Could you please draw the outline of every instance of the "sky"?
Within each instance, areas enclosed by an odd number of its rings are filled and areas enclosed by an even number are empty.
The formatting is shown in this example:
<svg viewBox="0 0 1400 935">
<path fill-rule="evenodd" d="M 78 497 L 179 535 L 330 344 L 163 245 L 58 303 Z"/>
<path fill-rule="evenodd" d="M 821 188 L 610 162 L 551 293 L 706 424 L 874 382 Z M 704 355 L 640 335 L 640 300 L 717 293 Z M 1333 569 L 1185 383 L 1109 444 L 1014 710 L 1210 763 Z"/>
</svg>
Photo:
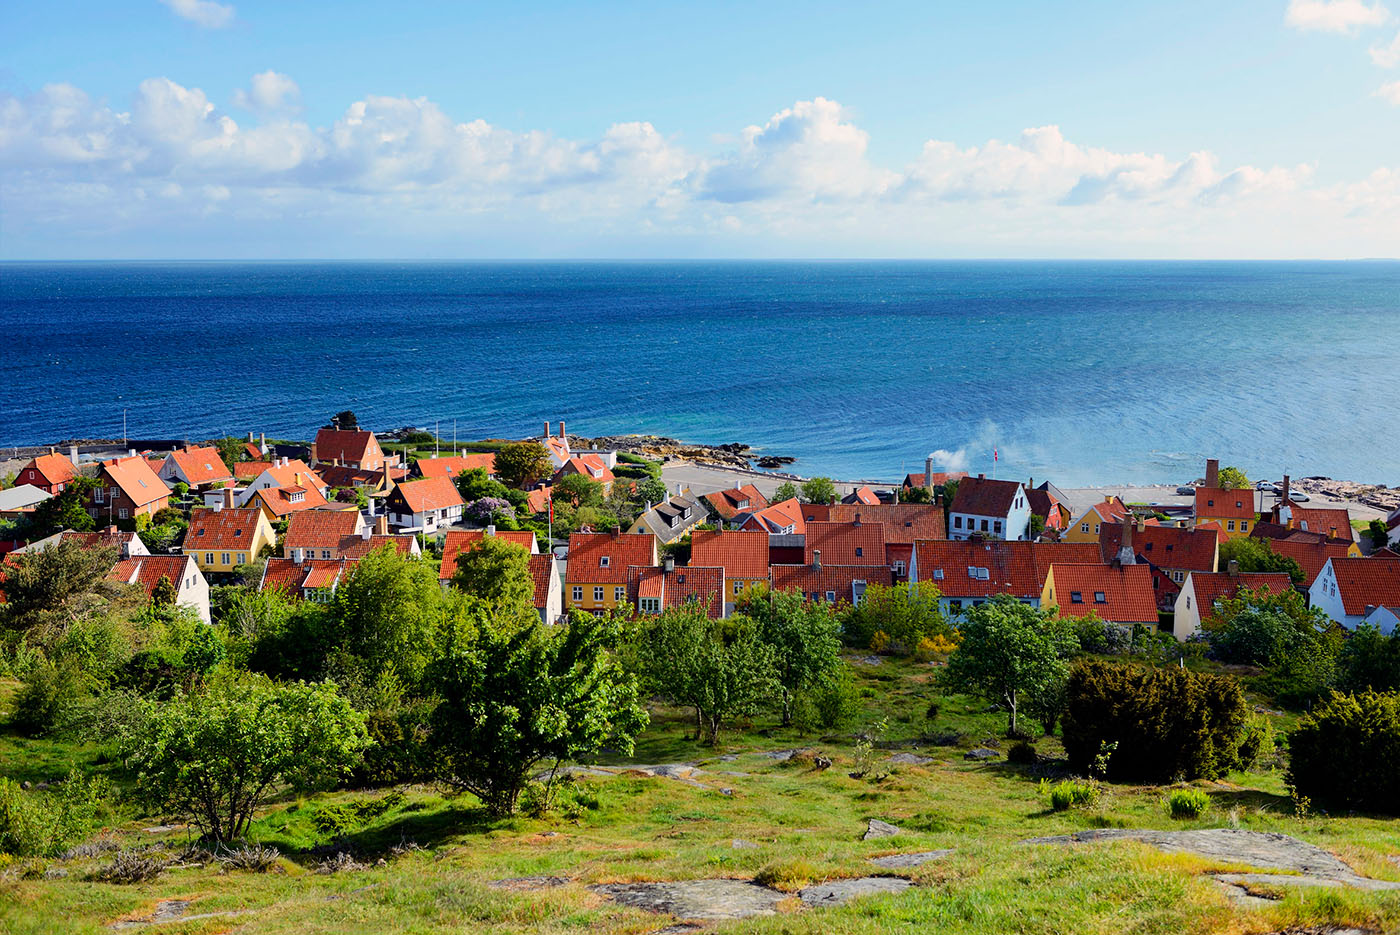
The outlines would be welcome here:
<svg viewBox="0 0 1400 935">
<path fill-rule="evenodd" d="M 1400 256 L 1400 0 L 1268 0 L 1128 4 L 1103 2 L 673 3 L 292 3 L 255 0 L 51 0 L 0 7 L 0 259 L 427 258 L 1359 258 Z"/>
</svg>

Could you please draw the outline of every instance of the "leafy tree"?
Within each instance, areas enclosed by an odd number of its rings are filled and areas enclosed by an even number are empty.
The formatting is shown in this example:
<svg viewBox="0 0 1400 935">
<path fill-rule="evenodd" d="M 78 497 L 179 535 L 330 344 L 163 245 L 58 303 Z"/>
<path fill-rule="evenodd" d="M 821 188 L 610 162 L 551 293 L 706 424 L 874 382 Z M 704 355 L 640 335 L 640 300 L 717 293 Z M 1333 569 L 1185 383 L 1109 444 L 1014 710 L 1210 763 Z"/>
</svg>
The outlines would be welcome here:
<svg viewBox="0 0 1400 935">
<path fill-rule="evenodd" d="M 900 490 L 900 501 L 904 503 L 923 504 L 933 503 L 933 497 L 927 488 L 918 486 Z"/>
<path fill-rule="evenodd" d="M 443 700 L 431 717 L 431 736 L 440 780 L 476 795 L 492 815 L 513 814 L 520 793 L 539 763 L 551 761 L 555 768 L 563 761 L 596 754 L 605 746 L 630 755 L 636 737 L 648 722 L 633 677 L 622 670 L 609 651 L 618 635 L 612 618 L 576 613 L 566 626 L 546 628 L 534 621 L 523 627 L 495 620 L 483 611 L 472 627 L 457 627 L 430 671 L 429 683 Z"/>
<path fill-rule="evenodd" d="M 357 418 L 353 411 L 347 409 L 336 414 L 325 428 L 337 428 L 344 431 L 359 431 L 359 426 Z"/>
<path fill-rule="evenodd" d="M 368 743 L 363 719 L 337 691 L 333 684 L 277 683 L 259 675 L 226 673 L 198 692 L 181 693 L 168 703 L 150 705 L 143 722 L 125 740 L 125 747 L 137 776 L 136 788 L 152 807 L 182 811 L 210 838 L 227 843 L 243 835 L 255 811 L 277 785 L 286 784 L 299 791 L 312 790 L 348 772 Z"/>
<path fill-rule="evenodd" d="M 1218 476 L 1219 487 L 1226 490 L 1241 489 L 1246 489 L 1251 486 L 1251 482 L 1243 471 L 1233 466 L 1227 466 L 1219 471 Z"/>
<path fill-rule="evenodd" d="M 582 474 L 570 474 L 561 478 L 553 485 L 551 496 L 557 502 L 563 499 L 575 507 L 599 507 L 604 503 L 603 485 L 589 476 Z"/>
<path fill-rule="evenodd" d="M 512 487 L 523 489 L 552 474 L 552 463 L 544 446 L 540 443 L 527 441 L 511 443 L 503 446 L 495 455 L 496 473 L 503 483 Z"/>
<path fill-rule="evenodd" d="M 461 552 L 456 561 L 456 569 L 452 577 L 453 585 L 497 608 L 533 608 L 534 584 L 530 569 L 529 553 L 520 545 L 497 536 L 485 536 L 470 548 Z"/>
<path fill-rule="evenodd" d="M 628 483 L 624 481 L 615 481 L 603 501 L 603 507 L 618 517 L 618 524 L 625 527 L 629 525 L 641 512 L 641 506 L 634 501 L 631 495 Z"/>
<path fill-rule="evenodd" d="M 1338 659 L 1338 684 L 1341 690 L 1349 692 L 1372 691 L 1383 692 L 1400 690 L 1400 636 L 1382 634 L 1376 626 L 1363 624 L 1346 639 Z"/>
<path fill-rule="evenodd" d="M 828 477 L 813 477 L 804 482 L 801 486 L 801 497 L 804 502 L 811 503 L 827 504 L 835 497 L 836 493 L 835 483 Z"/>
<path fill-rule="evenodd" d="M 696 708 L 697 739 L 704 735 L 715 746 L 722 724 L 731 718 L 751 715 L 780 690 L 775 674 L 774 650 L 759 638 L 754 622 L 740 616 L 723 621 L 711 621 L 697 605 L 669 610 L 653 619 L 641 635 L 638 653 L 652 682 L 678 704 Z"/>
<path fill-rule="evenodd" d="M 806 602 L 797 591 L 781 592 L 760 587 L 748 589 L 741 595 L 736 608 L 738 613 L 756 622 L 758 638 L 772 650 L 776 678 L 781 698 L 782 724 L 791 725 L 793 700 L 799 693 L 813 689 L 820 682 L 832 676 L 840 662 L 839 622 L 833 607 L 825 602 Z"/>
<path fill-rule="evenodd" d="M 213 440 L 209 443 L 216 448 L 223 463 L 230 472 L 234 472 L 234 465 L 246 459 L 245 443 L 243 439 L 230 436 Z"/>
<path fill-rule="evenodd" d="M 1029 532 L 1032 539 L 1038 538 L 1044 532 L 1046 525 L 1046 517 L 1034 514 L 1030 518 Z"/>
<path fill-rule="evenodd" d="M 1075 651 L 1077 644 L 1070 622 L 1033 608 L 1006 594 L 1001 594 L 969 610 L 960 629 L 961 641 L 949 660 L 944 679 L 949 687 L 1002 702 L 1009 711 L 1009 734 L 1018 733 L 1018 709 L 1022 696 L 1052 692 L 1068 675 L 1065 659 Z"/>
<path fill-rule="evenodd" d="M 1388 538 L 1388 531 L 1385 522 L 1380 519 L 1371 519 L 1368 525 L 1367 533 L 1374 549 L 1379 549 L 1387 546 Z"/>
<path fill-rule="evenodd" d="M 411 684 L 418 679 L 429 657 L 433 635 L 445 613 L 446 603 L 436 574 L 430 564 L 401 555 L 392 545 L 383 546 L 361 559 L 341 582 L 329 607 L 332 646 L 338 647 L 346 657 L 343 662 L 359 670 L 367 677 L 390 667 Z"/>
<path fill-rule="evenodd" d="M 668 491 L 666 484 L 658 477 L 648 477 L 637 482 L 636 499 L 643 501 L 649 501 L 654 505 L 661 502 L 666 498 Z"/>
<path fill-rule="evenodd" d="M 90 493 L 99 484 L 95 478 L 81 476 L 71 479 L 59 494 L 38 504 L 31 515 L 30 524 L 31 534 L 38 540 L 64 530 L 83 532 L 92 531 L 96 526 L 95 519 L 88 513 L 84 504 Z"/>
<path fill-rule="evenodd" d="M 454 482 L 463 500 L 469 503 L 485 498 L 507 499 L 509 491 L 505 485 L 489 477 L 485 469 L 479 467 L 462 471 L 456 478 Z"/>
<path fill-rule="evenodd" d="M 1 619 L 8 628 L 23 630 L 45 625 L 61 630 L 85 616 L 92 608 L 94 591 L 104 580 L 116 561 L 118 553 L 115 546 L 86 548 L 73 538 L 66 538 L 48 547 L 12 557 L 0 573 L 0 585 L 7 599 Z"/>
<path fill-rule="evenodd" d="M 1228 566 L 1228 561 L 1236 561 L 1241 572 L 1288 573 L 1294 584 L 1301 584 L 1304 579 L 1304 573 L 1300 565 L 1292 558 L 1274 552 L 1266 539 L 1238 536 L 1219 544 L 1219 564 L 1222 569 Z"/>
<path fill-rule="evenodd" d="M 151 598 L 151 603 L 156 606 L 175 606 L 177 595 L 176 588 L 168 575 L 162 575 L 152 591 Z"/>
<path fill-rule="evenodd" d="M 957 478 L 947 480 L 944 484 L 939 487 L 942 493 L 945 510 L 950 508 L 956 497 L 959 487 L 961 481 Z"/>
<path fill-rule="evenodd" d="M 1331 807 L 1348 807 L 1400 815 L 1400 800 L 1396 796 L 1396 776 L 1400 774 L 1400 693 L 1365 692 L 1352 695 L 1332 694 L 1299 722 L 1288 738 L 1290 760 L 1287 781 L 1298 793 Z"/>
<path fill-rule="evenodd" d="M 1329 620 L 1320 610 L 1308 608 L 1302 595 L 1293 589 L 1277 594 L 1267 591 L 1241 588 L 1234 597 L 1218 602 L 1205 628 L 1215 654 L 1225 662 L 1263 665 L 1290 653 L 1302 643 L 1315 640 L 1329 625 Z"/>
<path fill-rule="evenodd" d="M 799 493 L 798 489 L 791 481 L 786 481 L 778 487 L 771 501 L 773 503 L 778 503 L 799 498 Z"/>
<path fill-rule="evenodd" d="M 851 610 L 847 617 L 845 630 L 848 643 L 863 648 L 869 646 L 875 632 L 882 632 L 902 654 L 912 654 L 921 640 L 938 635 L 951 638 L 953 631 L 939 609 L 940 592 L 932 582 L 890 585 L 869 584 L 859 606 Z"/>
</svg>

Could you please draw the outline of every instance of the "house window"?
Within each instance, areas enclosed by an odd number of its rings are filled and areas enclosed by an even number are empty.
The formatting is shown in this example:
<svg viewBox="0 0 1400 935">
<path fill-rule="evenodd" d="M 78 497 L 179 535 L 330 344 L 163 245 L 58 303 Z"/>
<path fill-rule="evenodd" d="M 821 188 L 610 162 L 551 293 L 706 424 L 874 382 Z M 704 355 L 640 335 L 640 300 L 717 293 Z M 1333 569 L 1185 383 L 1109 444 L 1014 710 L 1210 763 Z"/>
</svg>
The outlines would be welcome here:
<svg viewBox="0 0 1400 935">
<path fill-rule="evenodd" d="M 1094 528 L 1094 532 L 1096 535 L 1100 533 L 1100 524 L 1095 524 Z"/>
<path fill-rule="evenodd" d="M 941 567 L 934 570 L 933 575 L 934 580 L 944 580 L 944 571 Z"/>
<path fill-rule="evenodd" d="M 1248 531 L 1249 525 L 1249 521 L 1241 520 L 1240 523 L 1240 531 Z"/>
<path fill-rule="evenodd" d="M 954 516 L 954 527 L 960 529 L 962 528 L 962 516 Z"/>
<path fill-rule="evenodd" d="M 99 487 L 93 490 L 93 502 L 99 504 L 104 503 L 105 488 Z"/>
<path fill-rule="evenodd" d="M 962 608 L 962 600 L 953 600 L 949 602 L 950 608 L 955 612 L 959 612 Z"/>
<path fill-rule="evenodd" d="M 1090 530 L 1088 522 L 1082 524 L 1081 528 L 1082 532 L 1087 534 Z"/>
<path fill-rule="evenodd" d="M 205 563 L 208 565 L 214 565 L 214 553 L 205 553 Z"/>
<path fill-rule="evenodd" d="M 221 564 L 226 565 L 231 564 L 230 559 L 230 553 L 225 552 L 221 554 Z"/>
<path fill-rule="evenodd" d="M 984 518 L 981 522 L 981 531 L 988 531 L 988 521 Z"/>
<path fill-rule="evenodd" d="M 572 599 L 575 601 L 583 601 L 583 586 L 573 586 L 572 591 Z"/>
<path fill-rule="evenodd" d="M 660 609 L 660 598 L 654 597 L 640 598 L 640 607 L 643 612 L 652 613 L 659 613 Z"/>
<path fill-rule="evenodd" d="M 743 581 L 734 581 L 733 584 L 733 592 L 736 596 L 740 594 L 742 590 L 743 585 Z"/>
<path fill-rule="evenodd" d="M 605 590 L 603 586 L 595 586 L 593 590 L 593 598 L 595 602 L 602 602 L 604 599 L 604 594 Z"/>
<path fill-rule="evenodd" d="M 614 588 L 614 600 L 617 602 L 624 602 L 626 598 L 625 593 L 625 587 L 618 586 Z"/>
<path fill-rule="evenodd" d="M 1002 522 L 997 520 L 994 524 L 994 532 L 998 533 L 1002 533 Z"/>
<path fill-rule="evenodd" d="M 35 472 L 32 470 L 28 470 L 27 475 L 28 479 L 31 480 L 35 478 Z"/>
<path fill-rule="evenodd" d="M 1186 608 L 1189 609 L 1191 608 L 1191 597 L 1188 595 L 1186 599 Z"/>
<path fill-rule="evenodd" d="M 1214 503 L 1213 499 L 1208 499 L 1207 504 L 1208 507 L 1213 507 Z"/>
<path fill-rule="evenodd" d="M 855 550 L 856 557 L 863 557 L 863 547 L 858 546 Z"/>
<path fill-rule="evenodd" d="M 610 566 L 610 556 L 605 555 L 600 557 L 600 566 L 605 568 Z"/>
<path fill-rule="evenodd" d="M 905 564 L 902 560 L 893 563 L 893 570 L 898 575 L 904 575 L 906 571 Z"/>
<path fill-rule="evenodd" d="M 1071 591 L 1071 603 L 1083 603 L 1082 593 L 1078 591 Z"/>
<path fill-rule="evenodd" d="M 1100 603 L 1098 604 L 1106 603 L 1106 597 L 1105 592 L 1099 591 L 1094 592 L 1094 597 L 1095 603 Z"/>
<path fill-rule="evenodd" d="M 120 519 L 128 519 L 128 508 L 120 508 L 118 514 Z"/>
<path fill-rule="evenodd" d="M 1235 520 L 1227 520 L 1227 531 L 1235 531 Z"/>
<path fill-rule="evenodd" d="M 114 500 L 119 496 L 120 492 L 119 487 L 111 487 L 109 493 L 110 498 Z"/>
<path fill-rule="evenodd" d="M 322 549 L 322 558 L 326 560 L 331 559 L 331 550 L 327 549 Z"/>
<path fill-rule="evenodd" d="M 834 591 L 826 591 L 826 601 L 830 603 L 835 603 L 836 594 Z"/>
</svg>

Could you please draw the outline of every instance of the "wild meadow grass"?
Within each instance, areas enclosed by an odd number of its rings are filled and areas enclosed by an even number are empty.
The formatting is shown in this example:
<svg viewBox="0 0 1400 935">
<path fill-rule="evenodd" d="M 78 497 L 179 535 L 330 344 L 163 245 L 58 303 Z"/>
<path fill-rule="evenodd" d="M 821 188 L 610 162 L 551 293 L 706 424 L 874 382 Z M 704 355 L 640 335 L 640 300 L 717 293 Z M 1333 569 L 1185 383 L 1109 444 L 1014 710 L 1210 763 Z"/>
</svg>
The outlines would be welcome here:
<svg viewBox="0 0 1400 935">
<path fill-rule="evenodd" d="M 1277 768 L 1182 787 L 1208 794 L 1212 808 L 1199 818 L 1169 818 L 1165 787 L 1098 784 L 1098 797 L 1057 812 L 1040 785 L 1066 780 L 1057 738 L 1037 739 L 1038 764 L 964 761 L 965 750 L 994 741 L 1005 754 L 1005 718 L 977 699 L 939 694 L 932 683 L 935 667 L 886 659 L 877 666 L 856 666 L 864 707 L 857 725 L 822 735 L 802 735 L 762 717 L 724 733 L 717 749 L 695 744 L 688 712 L 659 707 L 633 758 L 603 758 L 611 764 L 698 763 L 705 788 L 634 773 L 578 779 L 568 817 L 489 819 L 469 796 L 453 797 L 430 785 L 324 794 L 305 798 L 283 796 L 258 815 L 248 839 L 284 855 L 267 873 L 233 869 L 214 860 L 185 860 L 146 882 L 117 886 L 90 877 L 109 857 L 13 861 L 0 868 L 0 931 L 17 935 L 60 932 L 110 933 L 113 921 L 149 917 L 160 900 L 191 899 L 189 914 L 228 913 L 145 930 L 189 933 L 652 932 L 670 920 L 611 902 L 588 889 L 589 884 L 710 877 L 759 878 L 785 892 L 819 880 L 881 873 L 869 857 L 950 848 L 952 855 L 903 873 L 919 885 L 901 894 L 868 897 L 839 908 L 803 910 L 787 899 L 777 915 L 708 925 L 720 933 L 874 933 L 935 927 L 941 933 L 969 933 L 1268 933 L 1305 925 L 1350 925 L 1377 931 L 1400 931 L 1400 894 L 1304 889 L 1260 910 L 1233 905 L 1205 872 L 1246 869 L 1128 842 L 1059 846 L 1023 844 L 1026 838 L 1090 829 L 1229 827 L 1288 833 L 1336 852 L 1362 874 L 1400 881 L 1400 821 L 1360 815 L 1297 814 Z M 132 779 L 108 749 L 0 735 L 0 774 L 37 781 L 59 779 L 73 766 L 104 774 L 128 790 Z M 925 766 L 894 765 L 879 779 L 850 777 L 856 728 L 884 719 L 888 726 L 877 752 L 883 761 L 901 742 L 958 732 L 952 746 L 920 746 Z M 170 816 L 144 815 L 128 802 L 105 830 L 123 846 L 173 854 L 192 842 L 190 831 L 146 832 Z M 492 888 L 489 881 L 528 875 L 567 878 L 563 887 L 530 891 Z M 817 769 L 809 755 L 782 761 L 760 755 L 799 746 L 832 758 L 830 769 Z M 895 838 L 861 840 L 871 817 L 902 828 Z M 349 853 L 352 868 L 330 873 L 336 851 Z"/>
</svg>

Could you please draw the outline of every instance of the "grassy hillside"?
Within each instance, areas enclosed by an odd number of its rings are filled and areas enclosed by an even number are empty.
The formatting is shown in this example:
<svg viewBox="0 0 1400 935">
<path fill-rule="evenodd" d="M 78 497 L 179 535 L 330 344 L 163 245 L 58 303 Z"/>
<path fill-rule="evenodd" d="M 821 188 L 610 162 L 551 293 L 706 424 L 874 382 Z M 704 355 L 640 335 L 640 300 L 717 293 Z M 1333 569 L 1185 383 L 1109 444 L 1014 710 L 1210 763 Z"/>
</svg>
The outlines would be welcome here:
<svg viewBox="0 0 1400 935">
<path fill-rule="evenodd" d="M 1295 815 L 1277 766 L 1198 786 L 1211 794 L 1213 809 L 1196 822 L 1168 818 L 1162 787 L 1108 785 L 1092 807 L 1054 812 L 1040 784 L 1059 775 L 1057 739 L 1039 741 L 1039 764 L 966 761 L 964 751 L 998 741 L 1006 721 L 974 698 L 938 695 L 928 666 L 888 659 L 855 666 L 865 704 L 864 724 L 885 717 L 888 727 L 873 775 L 852 779 L 853 736 L 804 736 L 761 719 L 725 736 L 717 751 L 694 744 L 688 713 L 658 708 L 634 758 L 599 762 L 608 772 L 567 782 L 550 817 L 488 821 L 470 797 L 448 798 L 429 786 L 280 799 L 256 821 L 249 839 L 276 847 L 283 855 L 269 873 L 226 868 L 198 849 L 185 829 L 148 830 L 172 823 L 123 805 L 71 860 L 18 860 L 0 869 L 0 932 L 110 932 L 113 922 L 150 918 L 161 901 L 188 900 L 180 922 L 142 927 L 147 931 L 212 932 L 654 932 L 673 919 L 621 906 L 588 889 L 591 883 L 759 876 L 788 891 L 813 881 L 890 872 L 906 875 L 918 885 L 902 894 L 869 897 L 838 908 L 803 909 L 794 897 L 773 916 L 705 924 L 706 932 L 876 933 L 928 925 L 943 933 L 1263 933 L 1310 925 L 1347 924 L 1377 931 L 1400 931 L 1400 894 L 1328 889 L 1289 892 L 1257 908 L 1233 904 L 1205 871 L 1243 868 L 1123 842 L 1057 847 L 1021 843 L 1027 838 L 1094 828 L 1234 827 L 1288 833 L 1333 851 L 1366 876 L 1400 881 L 1400 822 L 1362 816 Z M 0 774 L 36 782 L 61 778 L 74 766 L 106 774 L 120 786 L 132 782 L 108 749 L 25 739 L 0 734 Z M 177 862 L 154 880 L 124 886 L 87 879 L 120 849 L 143 848 Z M 911 871 L 879 871 L 869 857 L 950 848 L 953 853 Z M 629 766 L 685 762 L 700 768 L 686 779 L 651 776 Z M 563 885 L 534 889 L 492 887 L 492 880 L 538 876 L 563 877 Z M 871 817 L 902 828 L 895 837 L 861 840 Z M 955 734 L 952 745 L 909 747 L 918 737 Z M 377 802 L 384 813 L 358 820 L 349 805 Z M 925 764 L 887 765 L 896 751 L 931 759 Z M 764 755 L 796 747 L 804 750 L 786 761 Z M 14 685 L 0 686 L 0 706 L 7 706 Z M 816 754 L 835 761 L 819 769 Z"/>
</svg>

